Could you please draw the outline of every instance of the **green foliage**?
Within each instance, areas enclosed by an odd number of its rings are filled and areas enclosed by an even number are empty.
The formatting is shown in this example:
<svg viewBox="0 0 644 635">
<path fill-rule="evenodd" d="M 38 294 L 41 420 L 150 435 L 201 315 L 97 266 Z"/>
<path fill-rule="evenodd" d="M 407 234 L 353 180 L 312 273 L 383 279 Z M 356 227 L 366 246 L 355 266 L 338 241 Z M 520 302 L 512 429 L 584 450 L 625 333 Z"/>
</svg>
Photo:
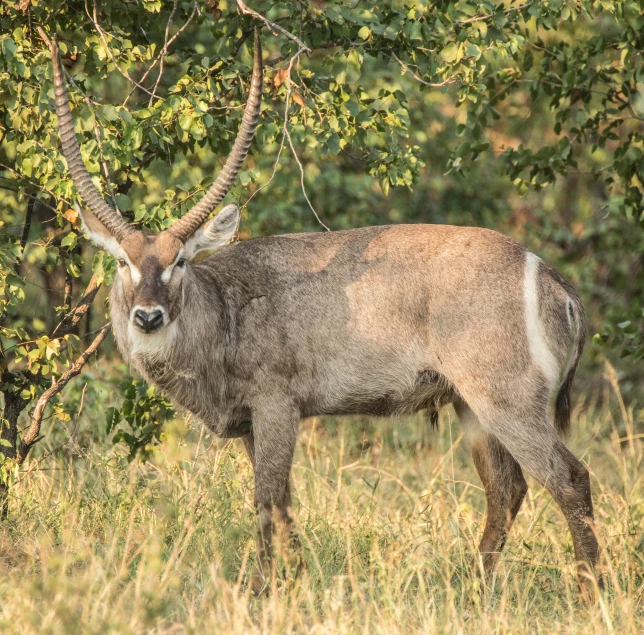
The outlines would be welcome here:
<svg viewBox="0 0 644 635">
<path fill-rule="evenodd" d="M 132 460 L 138 455 L 144 459 L 149 458 L 154 447 L 161 440 L 163 429 L 163 424 L 174 416 L 174 411 L 170 402 L 157 392 L 155 388 L 147 385 L 144 381 L 128 378 L 119 383 L 124 400 L 120 408 L 112 407 L 108 408 L 106 415 L 107 426 L 105 431 L 109 436 L 117 427 L 119 428 L 111 440 L 115 443 L 123 443 L 129 449 L 128 460 Z M 129 427 L 129 431 L 118 425 L 125 421 Z"/>
<path fill-rule="evenodd" d="M 443 222 L 482 225 L 507 231 L 555 264 L 584 293 L 595 332 L 596 353 L 626 357 L 620 370 L 634 390 L 642 375 L 633 364 L 644 357 L 644 231 L 642 53 L 644 43 L 641 1 L 458 2 L 254 2 L 252 7 L 304 41 L 312 52 L 290 64 L 300 45 L 263 27 L 266 85 L 260 125 L 244 170 L 228 197 L 245 205 L 241 236 L 321 229 L 303 191 L 324 223 L 334 229 L 393 222 Z M 80 202 L 68 175 L 58 140 L 49 54 L 34 27 L 58 34 L 81 151 L 90 174 L 107 199 L 139 227 L 157 230 L 169 227 L 209 186 L 234 140 L 245 103 L 252 60 L 252 19 L 239 13 L 233 1 L 100 1 L 6 0 L 0 14 L 0 392 L 20 395 L 25 409 L 71 365 L 105 319 L 105 293 L 100 290 L 91 310 L 62 336 L 56 325 L 69 321 L 90 280 L 109 287 L 115 270 L 111 257 L 96 252 L 82 236 L 74 206 Z M 170 416 L 169 405 L 139 382 L 127 380 L 125 404 L 110 411 L 108 422 L 133 456 L 159 439 L 161 421 Z M 51 401 L 52 414 L 62 423 L 74 417 L 73 407 L 60 394 Z M 109 361 L 117 355 L 110 344 L 103 351 Z"/>
</svg>

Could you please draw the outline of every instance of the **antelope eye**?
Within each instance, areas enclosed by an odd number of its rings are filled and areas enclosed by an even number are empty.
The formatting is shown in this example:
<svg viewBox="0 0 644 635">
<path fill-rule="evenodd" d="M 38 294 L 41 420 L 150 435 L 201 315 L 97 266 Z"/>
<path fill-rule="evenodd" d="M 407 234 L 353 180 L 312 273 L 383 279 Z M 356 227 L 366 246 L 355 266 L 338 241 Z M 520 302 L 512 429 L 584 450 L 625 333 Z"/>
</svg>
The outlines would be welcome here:
<svg viewBox="0 0 644 635">
<path fill-rule="evenodd" d="M 119 267 L 125 267 L 127 263 L 126 262 L 123 258 L 121 258 L 117 260 Z"/>
<path fill-rule="evenodd" d="M 176 266 L 182 268 L 184 267 L 186 263 L 186 259 L 185 258 L 181 258 L 177 261 Z"/>
</svg>

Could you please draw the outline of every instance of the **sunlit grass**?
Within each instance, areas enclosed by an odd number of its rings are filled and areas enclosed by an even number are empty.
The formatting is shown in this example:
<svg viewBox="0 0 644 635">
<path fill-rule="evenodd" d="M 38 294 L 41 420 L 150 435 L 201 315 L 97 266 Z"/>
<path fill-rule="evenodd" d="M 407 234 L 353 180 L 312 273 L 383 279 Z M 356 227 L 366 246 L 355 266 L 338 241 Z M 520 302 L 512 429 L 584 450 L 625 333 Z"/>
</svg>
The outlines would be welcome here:
<svg viewBox="0 0 644 635">
<path fill-rule="evenodd" d="M 562 516 L 547 493 L 533 482 L 504 552 L 492 590 L 481 596 L 477 578 L 465 574 L 482 530 L 486 502 L 453 413 L 446 411 L 436 432 L 422 416 L 392 421 L 309 420 L 302 425 L 294 470 L 297 521 L 302 538 L 306 569 L 296 580 L 284 572 L 285 562 L 280 560 L 269 597 L 252 599 L 247 589 L 255 554 L 251 469 L 239 442 L 221 443 L 178 422 L 150 464 L 129 464 L 113 453 L 100 455 L 99 449 L 46 459 L 14 487 L 9 521 L 0 531 L 0 632 L 5 633 L 247 633 L 251 632 L 376 633 L 635 633 L 644 631 L 644 443 L 641 416 L 622 406 L 607 381 L 609 407 L 577 409 L 570 446 L 592 470 L 596 510 L 607 587 L 595 606 L 577 602 L 571 541 Z"/>
</svg>

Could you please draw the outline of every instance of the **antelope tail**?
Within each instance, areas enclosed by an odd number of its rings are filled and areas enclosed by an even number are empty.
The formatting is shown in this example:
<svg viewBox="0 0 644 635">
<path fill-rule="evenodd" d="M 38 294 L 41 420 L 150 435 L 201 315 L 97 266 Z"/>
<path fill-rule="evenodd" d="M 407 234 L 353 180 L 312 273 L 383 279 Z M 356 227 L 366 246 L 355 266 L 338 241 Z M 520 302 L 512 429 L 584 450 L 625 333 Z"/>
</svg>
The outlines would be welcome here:
<svg viewBox="0 0 644 635">
<path fill-rule="evenodd" d="M 560 434 L 567 434 L 570 428 L 571 398 L 571 392 L 574 375 L 584 347 L 586 331 L 586 318 L 580 298 L 575 293 L 574 297 L 569 296 L 567 302 L 567 313 L 571 327 L 573 341 L 569 364 L 563 381 L 560 386 L 555 403 L 554 421 L 555 427 Z"/>
</svg>

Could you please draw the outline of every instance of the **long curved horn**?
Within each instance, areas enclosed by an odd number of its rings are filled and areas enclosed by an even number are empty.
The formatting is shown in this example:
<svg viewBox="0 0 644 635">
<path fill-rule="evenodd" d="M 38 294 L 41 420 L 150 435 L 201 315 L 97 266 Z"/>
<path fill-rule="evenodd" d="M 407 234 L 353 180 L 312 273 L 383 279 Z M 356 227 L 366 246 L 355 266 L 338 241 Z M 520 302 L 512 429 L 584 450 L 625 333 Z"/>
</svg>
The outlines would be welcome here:
<svg viewBox="0 0 644 635">
<path fill-rule="evenodd" d="M 228 192 L 236 179 L 242 164 L 248 152 L 257 125 L 261 102 L 263 80 L 262 75 L 262 50 L 258 30 L 254 31 L 254 63 L 249 96 L 240 128 L 232 149 L 221 172 L 206 194 L 184 217 L 180 219 L 169 230 L 184 242 L 197 230 Z"/>
<path fill-rule="evenodd" d="M 94 214 L 111 234 L 119 241 L 136 230 L 131 226 L 107 204 L 95 186 L 83 162 L 78 142 L 75 135 L 73 120 L 70 108 L 56 38 L 52 37 L 49 43 L 53 64 L 55 100 L 59 132 L 62 147 L 73 182 L 88 209 Z"/>
</svg>

